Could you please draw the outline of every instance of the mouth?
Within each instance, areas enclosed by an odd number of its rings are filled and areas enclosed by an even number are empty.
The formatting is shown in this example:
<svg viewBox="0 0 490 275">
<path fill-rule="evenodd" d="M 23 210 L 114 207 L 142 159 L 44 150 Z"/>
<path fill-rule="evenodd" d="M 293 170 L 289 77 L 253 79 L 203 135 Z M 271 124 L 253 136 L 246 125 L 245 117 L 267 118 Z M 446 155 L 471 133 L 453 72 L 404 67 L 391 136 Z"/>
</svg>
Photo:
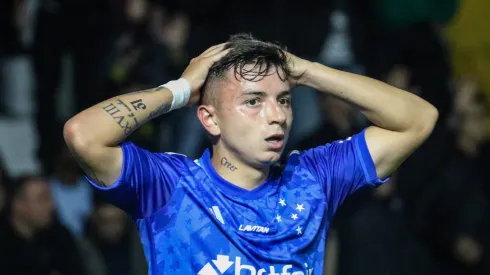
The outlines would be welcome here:
<svg viewBox="0 0 490 275">
<path fill-rule="evenodd" d="M 284 134 L 275 134 L 266 138 L 265 140 L 271 149 L 276 150 L 278 150 L 282 148 L 284 143 Z"/>
</svg>

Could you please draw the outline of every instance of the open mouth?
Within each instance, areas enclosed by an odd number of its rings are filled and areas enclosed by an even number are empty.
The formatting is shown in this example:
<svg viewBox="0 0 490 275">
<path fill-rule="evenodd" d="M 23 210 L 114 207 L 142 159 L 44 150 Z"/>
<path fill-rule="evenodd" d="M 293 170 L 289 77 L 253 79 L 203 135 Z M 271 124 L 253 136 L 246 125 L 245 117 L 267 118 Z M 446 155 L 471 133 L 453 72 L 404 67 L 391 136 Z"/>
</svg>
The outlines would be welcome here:
<svg viewBox="0 0 490 275">
<path fill-rule="evenodd" d="M 284 135 L 282 134 L 274 134 L 276 135 L 272 135 L 266 138 L 265 140 L 268 144 L 271 149 L 278 149 L 282 148 L 284 141 Z"/>
<path fill-rule="evenodd" d="M 276 134 L 271 136 L 270 136 L 264 140 L 268 141 L 266 142 L 275 142 L 284 140 L 284 135 L 282 134 Z"/>
</svg>

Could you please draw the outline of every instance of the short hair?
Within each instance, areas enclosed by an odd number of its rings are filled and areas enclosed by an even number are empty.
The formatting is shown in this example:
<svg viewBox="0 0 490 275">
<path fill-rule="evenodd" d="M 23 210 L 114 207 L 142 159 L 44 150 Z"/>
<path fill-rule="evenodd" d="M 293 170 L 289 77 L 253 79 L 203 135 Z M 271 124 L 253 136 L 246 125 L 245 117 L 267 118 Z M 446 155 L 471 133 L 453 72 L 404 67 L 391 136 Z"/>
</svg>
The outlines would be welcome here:
<svg viewBox="0 0 490 275">
<path fill-rule="evenodd" d="M 254 37 L 251 34 L 241 33 L 240 34 L 232 35 L 225 46 L 226 49 L 230 49 L 229 53 L 222 58 L 210 68 L 206 81 L 201 90 L 201 104 L 209 104 L 215 106 L 219 106 L 219 99 L 218 90 L 210 85 L 217 80 L 225 80 L 228 70 L 233 68 L 236 80 L 240 77 L 248 81 L 259 81 L 265 77 L 274 73 L 278 73 L 279 77 L 285 82 L 290 76 L 290 67 L 289 67 L 286 53 L 287 49 L 278 43 L 266 42 L 260 40 Z M 274 72 L 270 72 L 271 68 L 275 68 Z M 254 66 L 248 69 L 249 64 Z"/>
</svg>

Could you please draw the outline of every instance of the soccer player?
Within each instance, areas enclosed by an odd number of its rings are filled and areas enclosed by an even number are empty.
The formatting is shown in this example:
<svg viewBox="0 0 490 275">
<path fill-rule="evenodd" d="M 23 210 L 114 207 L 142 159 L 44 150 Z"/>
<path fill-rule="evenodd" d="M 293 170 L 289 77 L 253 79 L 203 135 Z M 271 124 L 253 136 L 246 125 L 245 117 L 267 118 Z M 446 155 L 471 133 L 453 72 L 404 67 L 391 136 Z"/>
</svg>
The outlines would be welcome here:
<svg viewBox="0 0 490 275">
<path fill-rule="evenodd" d="M 128 212 L 137 224 L 149 266 L 149 274 L 198 274 L 309 275 L 322 273 L 327 230 L 335 212 L 345 198 L 363 186 L 378 187 L 430 135 L 438 116 L 437 110 L 430 104 L 417 96 L 366 77 L 335 70 L 294 56 L 278 45 L 257 40 L 251 36 L 241 34 L 232 37 L 227 43 L 213 46 L 192 60 L 179 79 L 153 89 L 118 96 L 96 105 L 76 115 L 66 123 L 64 130 L 65 140 L 93 186 L 103 193 L 110 202 Z M 284 148 L 292 122 L 291 89 L 295 85 L 306 85 L 344 100 L 359 107 L 374 125 L 353 136 L 302 152 L 292 152 L 284 168 L 276 165 Z M 146 121 L 172 110 L 199 103 L 197 115 L 212 141 L 212 149 L 204 152 L 201 158 L 194 160 L 182 155 L 171 153 L 153 153 L 123 140 L 134 130 Z"/>
</svg>

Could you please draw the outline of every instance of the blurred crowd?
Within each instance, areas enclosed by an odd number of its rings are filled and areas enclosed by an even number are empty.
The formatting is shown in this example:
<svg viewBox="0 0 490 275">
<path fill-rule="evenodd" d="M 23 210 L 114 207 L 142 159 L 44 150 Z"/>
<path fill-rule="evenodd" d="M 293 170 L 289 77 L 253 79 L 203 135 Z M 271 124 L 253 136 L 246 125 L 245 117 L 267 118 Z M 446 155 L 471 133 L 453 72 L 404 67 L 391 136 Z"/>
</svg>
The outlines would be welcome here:
<svg viewBox="0 0 490 275">
<path fill-rule="evenodd" d="M 249 32 L 261 39 L 280 42 L 297 55 L 332 67 L 372 77 L 421 96 L 436 106 L 441 115 L 432 137 L 396 172 L 388 183 L 375 190 L 362 190 L 346 201 L 337 214 L 328 242 L 325 275 L 469 274 L 490 274 L 490 118 L 490 8 L 488 0 L 247 0 L 1 0 L 0 5 L 0 274 L 99 275 L 138 275 L 148 273 L 135 227 L 124 212 L 106 203 L 90 187 L 62 141 L 62 126 L 69 117 L 102 100 L 122 93 L 156 86 L 178 78 L 190 59 L 212 45 L 224 42 L 232 33 Z M 356 108 L 306 87 L 297 87 L 293 94 L 294 123 L 286 151 L 311 148 L 358 132 L 369 124 Z M 147 123 L 128 138 L 151 151 L 173 151 L 197 158 L 208 144 L 193 108 L 176 110 Z"/>
</svg>

